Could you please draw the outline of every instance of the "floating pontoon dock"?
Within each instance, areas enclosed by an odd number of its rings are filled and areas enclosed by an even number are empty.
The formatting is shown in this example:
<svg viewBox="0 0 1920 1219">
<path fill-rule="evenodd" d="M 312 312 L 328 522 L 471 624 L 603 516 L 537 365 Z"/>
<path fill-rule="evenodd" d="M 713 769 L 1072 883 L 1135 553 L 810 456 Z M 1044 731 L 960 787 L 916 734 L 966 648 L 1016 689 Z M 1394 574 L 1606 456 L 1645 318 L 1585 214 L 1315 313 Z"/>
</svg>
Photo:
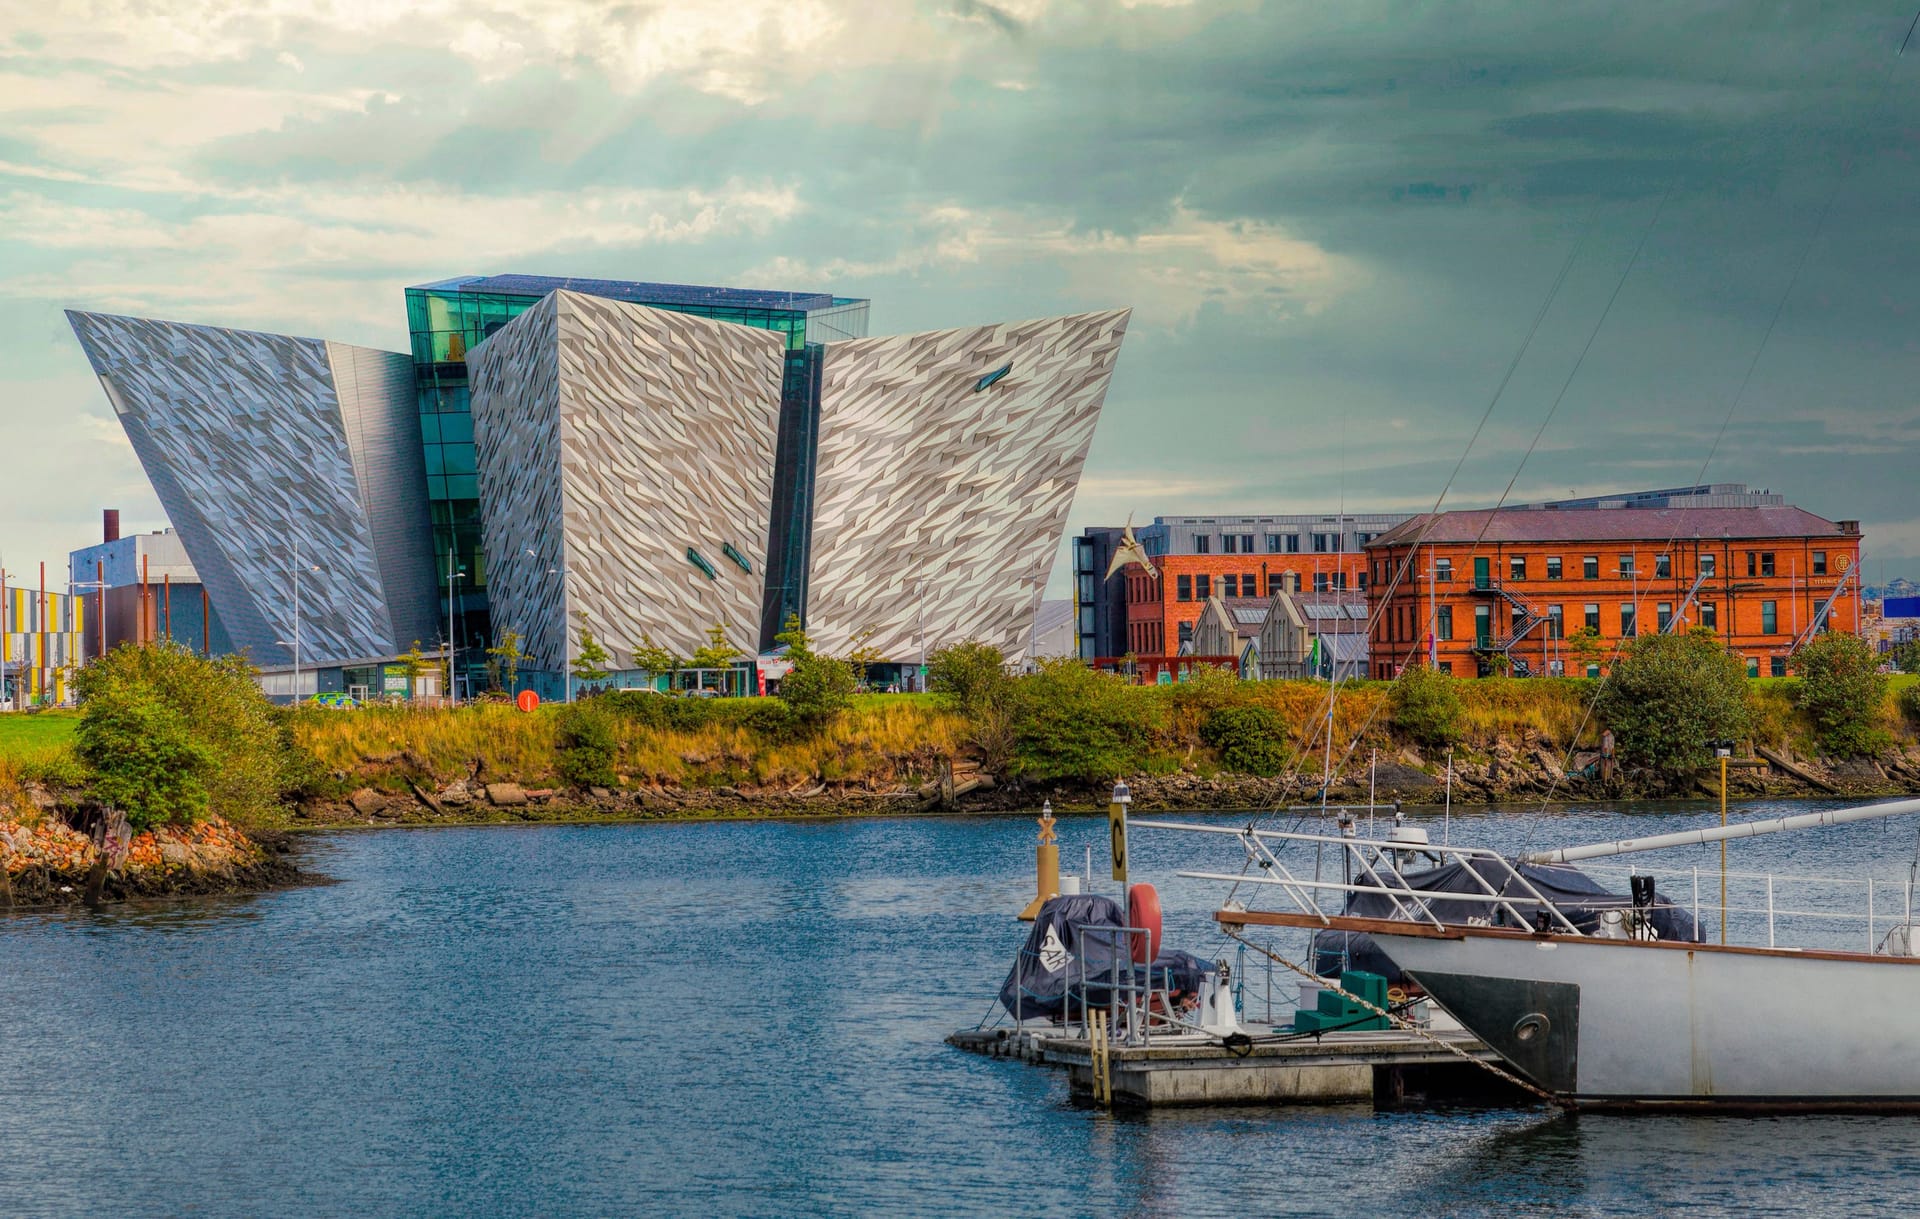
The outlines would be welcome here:
<svg viewBox="0 0 1920 1219">
<path fill-rule="evenodd" d="M 1446 1042 L 1477 1061 L 1496 1062 L 1498 1057 L 1468 1033 L 1438 1030 L 1424 1035 L 1389 1030 L 1340 1032 L 1270 1041 L 1257 1038 L 1237 1052 L 1216 1038 L 1155 1036 L 1138 1046 L 1114 1042 L 1108 1050 L 1113 1100 L 1139 1106 L 1191 1105 L 1400 1103 L 1412 1096 L 1434 1100 L 1511 1100 L 1525 1095 L 1435 1042 Z M 1090 1040 L 1071 1025 L 1059 1029 L 1013 1028 L 957 1031 L 947 1041 L 962 1050 L 1067 1070 L 1076 1099 L 1094 1096 L 1094 1057 Z"/>
</svg>

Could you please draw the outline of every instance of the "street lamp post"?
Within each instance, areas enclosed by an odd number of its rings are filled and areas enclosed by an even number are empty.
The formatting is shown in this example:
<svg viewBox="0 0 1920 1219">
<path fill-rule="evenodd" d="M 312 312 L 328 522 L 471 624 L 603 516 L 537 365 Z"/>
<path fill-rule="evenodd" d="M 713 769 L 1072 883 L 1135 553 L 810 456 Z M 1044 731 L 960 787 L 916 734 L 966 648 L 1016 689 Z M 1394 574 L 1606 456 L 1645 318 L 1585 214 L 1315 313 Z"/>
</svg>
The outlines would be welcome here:
<svg viewBox="0 0 1920 1219">
<path fill-rule="evenodd" d="M 456 580 L 465 577 L 466 573 L 455 569 L 455 553 L 450 539 L 447 581 L 448 595 L 446 648 L 447 660 L 447 685 L 446 694 L 450 706 L 457 705 L 455 678 L 456 651 L 455 642 L 455 612 Z"/>
<path fill-rule="evenodd" d="M 564 701 L 570 704 L 573 700 L 571 673 L 571 654 L 572 647 L 566 617 L 566 589 L 562 578 L 560 593 L 560 601 L 562 636 L 561 660 L 565 695 Z M 560 568 L 549 566 L 545 573 L 550 576 L 562 576 Z M 539 556 L 534 550 L 528 549 L 524 551 L 528 557 L 538 561 Z"/>
</svg>

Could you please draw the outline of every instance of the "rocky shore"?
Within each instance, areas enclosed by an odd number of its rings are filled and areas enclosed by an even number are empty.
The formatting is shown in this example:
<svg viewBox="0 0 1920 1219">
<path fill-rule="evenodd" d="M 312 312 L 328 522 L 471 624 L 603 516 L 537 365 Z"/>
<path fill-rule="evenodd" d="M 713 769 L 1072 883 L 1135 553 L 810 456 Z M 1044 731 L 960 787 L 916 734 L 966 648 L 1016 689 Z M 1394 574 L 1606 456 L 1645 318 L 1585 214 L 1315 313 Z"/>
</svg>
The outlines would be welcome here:
<svg viewBox="0 0 1920 1219">
<path fill-rule="evenodd" d="M 943 812 L 1024 812 L 1048 798 L 1060 811 L 1104 807 L 1110 785 L 1028 784 L 999 779 L 965 758 L 941 763 L 938 778 L 918 783 L 809 783 L 786 787 L 641 785 L 577 790 L 473 779 L 440 784 L 404 776 L 404 761 L 385 759 L 353 776 L 363 783 L 344 799 L 305 802 L 290 814 L 289 827 L 760 817 L 879 815 Z M 1525 739 L 1454 757 L 1452 801 L 1463 806 L 1549 799 L 1560 802 L 1642 799 L 1718 798 L 1718 776 L 1712 771 L 1679 779 L 1618 771 L 1603 779 L 1597 757 L 1577 756 L 1571 774 L 1545 741 Z M 1736 759 L 1729 773 L 1729 800 L 1835 797 L 1862 799 L 1920 793 L 1920 750 L 1899 749 L 1875 758 L 1844 760 L 1793 757 L 1783 752 Z M 1171 773 L 1126 775 L 1136 810 L 1191 811 L 1318 803 L 1320 779 L 1317 769 L 1265 778 L 1183 769 Z M 1408 748 L 1378 758 L 1372 769 L 1374 799 L 1435 806 L 1445 799 L 1446 757 Z M 1349 767 L 1327 793 L 1333 802 L 1358 803 L 1369 798 L 1368 766 Z"/>
<path fill-rule="evenodd" d="M 27 819 L 0 820 L 0 908 L 24 908 L 101 903 L 135 898 L 251 893 L 312 880 L 294 864 L 292 842 L 282 832 L 247 833 L 216 815 L 189 827 L 165 826 L 135 834 L 117 833 L 94 817 L 95 832 L 81 832 L 57 812 L 48 811 Z"/>
</svg>

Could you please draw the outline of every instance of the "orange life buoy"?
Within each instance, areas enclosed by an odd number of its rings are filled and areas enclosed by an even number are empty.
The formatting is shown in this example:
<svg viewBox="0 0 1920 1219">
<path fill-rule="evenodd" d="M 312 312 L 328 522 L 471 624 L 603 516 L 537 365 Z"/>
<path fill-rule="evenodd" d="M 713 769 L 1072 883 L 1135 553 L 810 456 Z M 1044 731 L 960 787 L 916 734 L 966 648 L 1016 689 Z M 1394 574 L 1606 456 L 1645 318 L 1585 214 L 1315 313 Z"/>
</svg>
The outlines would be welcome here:
<svg viewBox="0 0 1920 1219">
<path fill-rule="evenodd" d="M 1146 929 L 1146 937 L 1130 936 L 1132 957 L 1137 964 L 1148 965 L 1157 955 L 1162 939 L 1163 921 L 1160 901 L 1153 885 L 1146 883 L 1135 883 L 1128 891 L 1128 927 Z"/>
</svg>

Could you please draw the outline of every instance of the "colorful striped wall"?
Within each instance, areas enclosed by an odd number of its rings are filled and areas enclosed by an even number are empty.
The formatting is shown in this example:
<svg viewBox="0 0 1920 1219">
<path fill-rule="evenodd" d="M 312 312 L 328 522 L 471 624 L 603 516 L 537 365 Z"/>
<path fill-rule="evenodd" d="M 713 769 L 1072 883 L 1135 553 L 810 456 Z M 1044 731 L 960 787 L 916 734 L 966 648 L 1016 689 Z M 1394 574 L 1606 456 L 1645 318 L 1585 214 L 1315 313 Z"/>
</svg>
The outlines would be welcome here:
<svg viewBox="0 0 1920 1219">
<path fill-rule="evenodd" d="M 9 586 L 0 600 L 0 669 L 12 683 L 15 707 L 42 702 L 63 702 L 68 696 L 72 671 L 84 660 L 83 641 L 90 614 L 83 597 Z"/>
</svg>

